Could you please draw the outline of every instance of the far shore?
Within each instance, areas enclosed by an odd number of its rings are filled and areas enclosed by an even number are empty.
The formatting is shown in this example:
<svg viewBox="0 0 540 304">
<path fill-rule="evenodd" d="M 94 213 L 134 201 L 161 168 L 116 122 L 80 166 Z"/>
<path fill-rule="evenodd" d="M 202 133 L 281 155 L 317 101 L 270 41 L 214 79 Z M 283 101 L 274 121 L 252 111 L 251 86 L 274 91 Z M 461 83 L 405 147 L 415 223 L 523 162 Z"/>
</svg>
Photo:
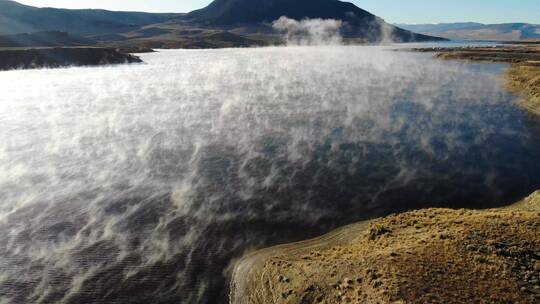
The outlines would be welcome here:
<svg viewBox="0 0 540 304">
<path fill-rule="evenodd" d="M 0 71 L 19 69 L 53 68 L 73 66 L 93 66 L 132 63 L 139 63 L 143 61 L 138 57 L 112 48 L 94 47 L 45 47 L 41 48 L 0 48 Z"/>
</svg>

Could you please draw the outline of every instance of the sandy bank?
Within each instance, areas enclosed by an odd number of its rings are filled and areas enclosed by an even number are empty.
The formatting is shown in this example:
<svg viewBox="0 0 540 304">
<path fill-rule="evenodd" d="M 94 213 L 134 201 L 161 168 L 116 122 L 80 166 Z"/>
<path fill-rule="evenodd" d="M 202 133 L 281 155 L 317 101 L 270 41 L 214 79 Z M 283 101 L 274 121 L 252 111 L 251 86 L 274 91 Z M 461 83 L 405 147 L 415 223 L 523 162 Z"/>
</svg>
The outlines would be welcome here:
<svg viewBox="0 0 540 304">
<path fill-rule="evenodd" d="M 436 209 L 415 211 L 349 226 L 314 240 L 266 249 L 249 255 L 236 265 L 231 291 L 231 303 L 437 303 L 540 303 L 540 192 L 510 207 L 483 211 Z"/>
</svg>

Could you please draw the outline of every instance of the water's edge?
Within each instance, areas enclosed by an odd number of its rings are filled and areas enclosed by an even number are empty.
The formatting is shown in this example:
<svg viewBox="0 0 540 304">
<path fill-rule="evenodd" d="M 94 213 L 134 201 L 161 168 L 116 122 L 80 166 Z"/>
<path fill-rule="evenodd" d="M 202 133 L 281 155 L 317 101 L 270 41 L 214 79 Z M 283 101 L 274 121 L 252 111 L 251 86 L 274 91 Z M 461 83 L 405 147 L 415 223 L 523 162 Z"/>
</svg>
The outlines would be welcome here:
<svg viewBox="0 0 540 304">
<path fill-rule="evenodd" d="M 373 220 L 367 220 L 343 227 L 322 236 L 308 240 L 271 247 L 250 253 L 235 263 L 230 286 L 230 304 L 253 304 L 254 297 L 260 299 L 254 287 L 259 287 L 252 282 L 271 257 L 284 255 L 297 257 L 316 250 L 349 244 L 361 237 L 369 227 Z M 526 62 L 521 64 L 514 64 L 508 67 L 504 75 L 508 88 L 518 95 L 526 96 L 517 105 L 539 118 L 540 118 L 540 91 L 538 87 L 539 82 L 533 83 L 534 78 L 540 74 L 540 68 L 535 65 L 529 67 Z M 473 48 L 475 58 L 461 48 L 450 48 L 445 50 L 438 49 L 436 57 L 448 59 L 466 59 L 478 62 L 493 61 L 491 57 L 492 50 L 483 51 L 477 48 Z M 536 191 L 526 198 L 506 207 L 503 207 L 499 210 L 513 210 L 525 209 L 531 206 L 531 201 L 540 202 L 540 191 Z M 495 62 L 513 62 L 517 58 L 513 57 Z"/>
<path fill-rule="evenodd" d="M 310 268 L 309 276 L 300 271 L 300 275 L 276 275 L 287 271 L 282 268 L 282 262 L 290 266 L 300 264 L 299 260 L 304 260 L 314 255 L 319 256 L 328 252 L 337 252 L 338 256 L 355 250 L 355 244 L 363 242 L 367 235 L 373 236 L 373 230 L 380 226 L 379 222 L 385 222 L 395 223 L 397 218 L 416 213 L 414 211 L 398 215 L 393 215 L 384 218 L 365 221 L 339 228 L 329 233 L 313 239 L 270 247 L 251 253 L 234 263 L 229 296 L 230 304 L 266 304 L 269 296 L 275 294 L 272 303 L 289 303 L 287 298 L 294 293 L 282 292 L 288 288 L 294 288 L 298 283 L 288 287 L 282 285 L 294 281 L 303 281 L 300 286 L 310 286 L 303 291 L 302 301 L 316 293 L 319 297 L 318 301 L 324 300 L 328 303 L 340 303 L 343 299 L 350 303 L 350 298 L 337 297 L 337 301 L 329 296 L 333 289 L 343 290 L 352 289 L 352 283 L 345 287 L 338 285 L 348 283 L 338 280 L 336 285 L 324 286 L 320 279 L 334 277 L 329 271 L 334 268 Z M 538 226 L 538 222 L 533 219 L 539 216 L 540 206 L 540 191 L 536 191 L 522 200 L 504 207 L 479 211 L 434 209 L 429 209 L 418 211 L 421 215 L 414 221 L 415 225 L 431 225 L 427 220 L 437 217 L 440 213 L 449 214 L 459 226 L 466 215 L 477 214 L 481 216 L 485 215 L 484 220 L 489 222 L 491 218 L 500 220 L 494 224 L 506 227 L 511 223 L 504 217 L 510 215 L 510 221 L 528 219 L 534 225 Z M 520 290 L 526 298 L 530 294 L 531 299 L 540 299 L 540 290 L 532 284 L 526 290 L 522 286 Z M 536 233 L 536 238 L 530 239 L 531 235 L 526 236 L 523 231 L 521 237 L 528 242 L 540 244 L 540 237 Z M 359 289 L 357 294 L 373 294 L 373 290 L 364 286 Z M 444 280 L 450 282 L 463 279 L 447 274 Z M 419 233 L 414 242 L 428 246 L 422 240 L 423 235 Z M 372 296 L 376 298 L 387 293 L 378 291 Z M 395 248 L 388 245 L 388 252 L 394 252 Z M 527 248 L 518 248 L 517 250 L 531 250 Z M 358 255 L 355 260 L 363 260 Z M 452 265 L 453 261 L 449 261 L 445 263 Z M 515 267 L 510 264 L 503 267 Z M 297 289 L 301 295 L 303 289 Z M 433 256 L 441 253 L 432 252 Z M 392 273 L 384 275 L 392 277 Z M 406 301 L 394 303 L 410 303 Z M 389 300 L 382 297 L 381 301 Z M 390 239 L 393 233 L 390 229 Z M 449 234 L 451 229 L 444 232 Z M 419 265 L 424 261 L 418 260 Z M 294 296 L 298 295 L 295 289 Z M 456 293 L 460 290 L 451 290 Z M 478 231 L 481 235 L 484 231 Z M 510 292 L 520 292 L 512 290 Z"/>
</svg>

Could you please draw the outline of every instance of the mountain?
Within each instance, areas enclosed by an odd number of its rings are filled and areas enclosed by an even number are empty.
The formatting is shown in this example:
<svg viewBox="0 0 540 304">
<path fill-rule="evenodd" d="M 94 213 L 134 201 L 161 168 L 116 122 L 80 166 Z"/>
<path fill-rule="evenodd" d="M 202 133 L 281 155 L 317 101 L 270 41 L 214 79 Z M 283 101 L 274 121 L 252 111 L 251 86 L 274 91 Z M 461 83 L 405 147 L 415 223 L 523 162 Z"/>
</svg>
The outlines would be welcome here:
<svg viewBox="0 0 540 304">
<path fill-rule="evenodd" d="M 80 36 L 64 32 L 54 31 L 45 32 L 25 33 L 9 35 L 0 35 L 0 47 L 41 47 L 64 46 L 86 46 L 96 44 L 96 41 Z"/>
<path fill-rule="evenodd" d="M 487 24 L 469 22 L 467 23 L 452 23 L 430 24 L 398 24 L 396 25 L 408 30 L 429 35 L 434 35 L 450 39 L 467 40 L 489 40 L 512 41 L 536 39 L 540 39 L 540 25 L 521 23 Z"/>
<path fill-rule="evenodd" d="M 124 32 L 139 28 L 146 25 L 164 22 L 180 15 L 181 14 L 159 14 L 135 12 L 117 12 L 102 10 L 94 10 L 90 9 L 76 10 L 49 8 L 39 8 L 20 4 L 14 1 L 6 0 L 0 0 L 0 34 L 13 34 L 29 32 L 54 31 L 59 31 L 70 32 L 85 35 L 98 35 Z"/>
<path fill-rule="evenodd" d="M 186 17 L 195 21 L 218 25 L 271 22 L 278 19 L 282 16 L 297 20 L 309 18 L 336 19 L 354 21 L 375 21 L 376 17 L 368 12 L 357 7 L 354 4 L 335 0 L 215 0 L 205 8 L 191 12 Z"/>
<path fill-rule="evenodd" d="M 369 41 L 379 41 L 385 38 L 400 42 L 439 40 L 439 38 L 416 34 L 388 24 L 378 17 L 350 3 L 336 0 L 215 0 L 205 8 L 191 12 L 184 17 L 185 20 L 203 25 L 231 27 L 242 24 L 255 25 L 267 24 L 284 16 L 297 20 L 309 18 L 333 19 L 345 22 L 347 26 L 343 34 L 348 37 L 365 39 Z"/>
<path fill-rule="evenodd" d="M 331 19 L 341 20 L 344 24 L 341 34 L 352 43 L 390 41 L 403 42 L 440 40 L 440 38 L 414 33 L 389 24 L 380 18 L 350 3 L 336 0 L 216 0 L 206 7 L 186 14 L 160 14 L 137 12 L 118 12 L 103 10 L 86 9 L 78 10 L 32 7 L 9 0 L 0 0 L 0 35 L 4 35 L 4 46 L 58 45 L 63 38 L 58 36 L 58 32 L 70 32 L 69 37 L 82 37 L 97 41 L 99 45 L 127 48 L 147 47 L 156 48 L 201 48 L 240 47 L 281 43 L 282 33 L 272 28 L 272 22 L 283 16 L 293 19 L 300 20 L 308 18 Z M 90 42 L 66 41 L 66 45 L 93 44 Z M 31 35 L 8 36 L 21 33 L 34 33 Z M 57 34 L 47 36 L 46 32 Z"/>
</svg>

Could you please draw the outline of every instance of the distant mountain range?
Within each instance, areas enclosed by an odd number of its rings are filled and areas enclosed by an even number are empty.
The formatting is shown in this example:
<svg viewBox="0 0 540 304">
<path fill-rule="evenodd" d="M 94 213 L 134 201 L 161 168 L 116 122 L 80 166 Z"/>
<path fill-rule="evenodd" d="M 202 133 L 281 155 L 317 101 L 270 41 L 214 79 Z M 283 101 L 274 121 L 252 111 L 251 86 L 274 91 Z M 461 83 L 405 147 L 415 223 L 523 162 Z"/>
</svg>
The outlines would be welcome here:
<svg viewBox="0 0 540 304">
<path fill-rule="evenodd" d="M 508 41 L 516 41 L 523 40 L 540 39 L 540 25 L 521 23 L 487 24 L 469 22 L 465 23 L 452 23 L 430 24 L 398 24 L 396 25 L 408 30 L 429 35 L 433 35 L 450 39 L 465 40 L 485 40 Z"/>
<path fill-rule="evenodd" d="M 162 14 L 131 12 L 115 12 L 103 10 L 92 10 L 88 9 L 78 10 L 47 8 L 38 8 L 21 4 L 14 1 L 6 0 L 0 0 L 0 33 L 5 34 L 13 34 L 27 32 L 50 31 L 54 30 L 71 32 L 83 35 L 91 35 L 123 32 L 135 29 L 145 25 L 159 23 L 181 15 L 179 14 Z"/>
<path fill-rule="evenodd" d="M 8 0 L 0 0 L 0 35 L 9 35 L 26 33 L 60 31 L 82 36 L 103 43 L 110 43 L 124 46 L 137 45 L 152 47 L 224 47 L 274 43 L 280 39 L 279 34 L 272 28 L 271 23 L 283 16 L 298 20 L 309 18 L 334 19 L 342 21 L 345 25 L 342 31 L 343 37 L 360 42 L 376 42 L 384 40 L 403 42 L 440 40 L 440 38 L 414 33 L 389 24 L 380 18 L 347 2 L 335 0 L 216 0 L 206 7 L 186 14 L 161 14 L 134 12 L 117 12 L 102 10 L 76 10 L 32 7 Z"/>
</svg>

